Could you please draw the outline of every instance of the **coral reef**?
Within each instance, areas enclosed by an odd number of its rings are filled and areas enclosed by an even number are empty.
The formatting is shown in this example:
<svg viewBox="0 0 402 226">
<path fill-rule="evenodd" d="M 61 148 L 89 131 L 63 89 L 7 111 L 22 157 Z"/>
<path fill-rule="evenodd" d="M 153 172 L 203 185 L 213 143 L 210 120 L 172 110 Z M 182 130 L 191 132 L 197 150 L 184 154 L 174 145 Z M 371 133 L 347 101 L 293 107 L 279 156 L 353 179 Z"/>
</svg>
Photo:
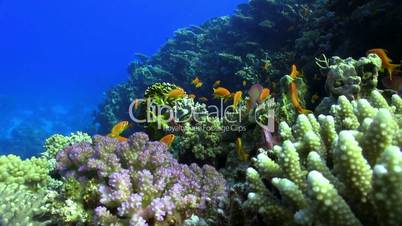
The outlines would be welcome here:
<svg viewBox="0 0 402 226">
<path fill-rule="evenodd" d="M 50 168 L 47 160 L 40 158 L 33 157 L 27 160 L 21 160 L 20 157 L 13 155 L 9 155 L 0 157 L 0 225 L 46 225 L 52 221 L 47 215 L 53 200 L 57 193 L 51 190 L 51 188 L 56 187 L 60 184 L 55 180 L 49 176 Z"/>
<path fill-rule="evenodd" d="M 50 178 L 48 174 L 49 172 L 49 165 L 46 160 L 34 157 L 28 160 L 21 160 L 20 157 L 13 155 L 9 155 L 7 156 L 0 156 L 0 183 L 9 184 L 16 184 L 25 185 L 30 187 L 34 189 L 39 188 L 45 186 L 49 182 Z"/>
<path fill-rule="evenodd" d="M 189 122 L 185 123 L 183 129 L 183 133 L 180 137 L 180 142 L 178 148 L 183 156 L 186 152 L 191 151 L 194 157 L 199 160 L 210 160 L 214 159 L 225 151 L 224 143 L 222 143 L 223 129 L 219 118 L 211 117 L 203 117 L 198 120 L 194 123 Z"/>
<path fill-rule="evenodd" d="M 374 89 L 368 99 L 361 99 L 350 102 L 344 95 L 338 98 L 339 105 L 332 106 L 331 115 L 326 116 L 322 115 L 317 118 L 312 115 L 299 115 L 295 124 L 292 129 L 283 121 L 280 126 L 280 134 L 283 140 L 282 144 L 267 150 L 261 149 L 259 154 L 254 158 L 254 168 L 248 168 L 246 176 L 252 190 L 248 192 L 248 198 L 242 205 L 246 212 L 253 213 L 255 217 L 250 217 L 249 224 L 264 222 L 271 225 L 391 225 L 399 225 L 401 215 L 399 206 L 402 201 L 402 197 L 399 190 L 395 188 L 401 185 L 402 174 L 399 169 L 402 165 L 401 142 L 401 114 L 400 107 L 402 99 L 397 95 L 392 96 L 393 102 L 390 106 L 380 93 Z"/>
<path fill-rule="evenodd" d="M 88 134 L 81 132 L 75 132 L 77 133 L 72 133 L 68 136 L 66 136 L 59 134 L 55 134 L 45 140 L 44 148 L 44 152 L 41 153 L 41 157 L 45 159 L 51 164 L 50 168 L 53 169 L 55 168 L 57 152 L 61 150 L 67 146 L 77 143 L 84 142 L 92 142 L 91 138 Z"/>
<path fill-rule="evenodd" d="M 0 183 L 0 225 L 13 225 L 17 226 L 34 225 L 49 225 L 50 221 L 49 219 L 43 219 L 45 214 L 46 214 L 49 206 L 54 195 L 54 193 L 50 193 L 44 190 L 33 192 L 24 185 L 12 184 L 8 184 Z"/>
<path fill-rule="evenodd" d="M 335 56 L 328 60 L 324 57 L 324 59 L 317 59 L 317 64 L 323 71 L 326 75 L 327 78 L 325 84 L 325 88 L 329 96 L 324 98 L 315 110 L 315 114 L 328 114 L 332 105 L 337 104 L 338 97 L 342 95 L 347 97 L 350 100 L 358 98 L 366 98 L 372 91 L 376 89 L 378 81 L 378 73 L 381 68 L 381 59 L 375 54 L 368 54 L 368 57 L 362 57 L 358 60 L 354 60 L 353 58 L 342 59 L 339 57 Z"/>
<path fill-rule="evenodd" d="M 139 119 L 150 117 L 149 121 L 125 132 L 143 129 L 148 133 L 133 133 L 127 141 L 98 135 L 92 137 L 80 132 L 65 136 L 57 134 L 47 139 L 41 157 L 24 160 L 15 155 L 0 156 L 0 225 L 153 225 L 157 226 L 176 225 L 257 225 L 400 226 L 402 221 L 402 104 L 401 96 L 381 89 L 380 80 L 384 63 L 378 55 L 370 53 L 358 59 L 366 49 L 382 47 L 392 50 L 392 59 L 401 59 L 402 45 L 400 41 L 402 20 L 402 2 L 395 0 L 386 1 L 306 0 L 252 0 L 240 5 L 233 15 L 211 19 L 202 25 L 177 30 L 155 55 L 148 57 L 140 54 L 128 67 L 129 79 L 106 92 L 106 98 L 95 115 L 99 134 L 108 134 L 114 124 L 130 119 L 130 105 Z M 46 135 L 34 127 L 46 125 L 46 121 L 38 120 L 33 124 L 23 124 L 8 133 L 21 142 L 31 141 L 38 145 Z M 223 115 L 209 115 L 207 105 L 201 102 L 233 106 Z M 235 92 L 225 95 L 225 100 L 208 99 L 218 85 Z M 177 139 L 169 147 L 158 140 L 167 134 Z M 272 116 L 279 127 L 279 132 L 270 131 L 268 125 Z M 315 115 L 307 113 L 323 95 L 325 90 L 328 94 L 315 109 Z M 293 64 L 302 66 L 299 73 L 296 69 L 289 74 L 288 67 Z M 202 86 L 194 87 L 191 81 L 196 77 L 202 81 Z M 169 93 L 178 89 L 181 95 L 171 97 Z M 264 100 L 260 95 L 264 87 L 268 92 Z M 142 98 L 150 100 L 150 104 L 136 101 Z M 165 107 L 160 113 L 152 110 Z M 323 52 L 333 57 L 327 59 Z"/>
<path fill-rule="evenodd" d="M 303 69 L 310 87 L 306 97 L 310 97 L 315 93 L 320 96 L 324 96 L 324 90 L 317 88 L 322 86 L 324 78 L 316 68 L 312 59 L 322 54 L 357 57 L 369 49 L 378 46 L 393 50 L 396 54 L 402 52 L 402 47 L 399 41 L 401 34 L 399 30 L 394 28 L 402 24 L 402 20 L 399 13 L 402 7 L 402 3 L 395 0 L 383 2 L 373 0 L 367 1 L 324 0 L 302 1 L 290 0 L 282 1 L 253 0 L 240 5 L 233 15 L 213 19 L 201 25 L 177 30 L 172 38 L 154 55 L 150 57 L 138 56 L 136 61 L 132 63 L 129 69 L 130 76 L 128 81 L 117 86 L 109 92 L 107 98 L 100 108 L 97 121 L 100 125 L 102 132 L 107 131 L 120 119 L 128 119 L 126 110 L 134 98 L 142 95 L 146 87 L 157 82 L 171 82 L 187 89 L 196 75 L 203 80 L 204 86 L 197 90 L 197 96 L 207 96 L 209 92 L 206 87 L 210 87 L 217 79 L 227 87 L 237 90 L 242 89 L 242 81 L 252 84 L 258 82 L 267 86 L 280 95 L 277 84 L 282 75 L 287 73 L 288 65 L 294 64 L 303 65 Z M 373 87 L 371 82 L 365 83 L 362 78 L 360 86 L 363 91 L 366 85 Z M 331 100 L 336 101 L 340 93 Z M 343 95 L 350 95 L 350 90 Z M 397 54 L 396 59 L 402 57 Z M 367 38 L 365 34 L 371 34 Z M 286 98 L 282 101 L 286 104 Z M 371 92 L 367 91 L 365 95 Z"/>
<path fill-rule="evenodd" d="M 67 147 L 57 155 L 57 170 L 66 180 L 72 180 L 71 185 L 78 182 L 75 187 L 79 187 L 85 190 L 95 187 L 95 191 L 86 195 L 82 195 L 81 200 L 85 209 L 93 215 L 93 223 L 101 225 L 141 225 L 152 224 L 156 225 L 173 224 L 181 224 L 193 214 L 205 218 L 213 217 L 211 207 L 217 208 L 220 200 L 225 197 L 225 182 L 223 178 L 213 167 L 206 165 L 201 168 L 194 164 L 190 166 L 179 164 L 167 150 L 167 146 L 159 142 L 150 142 L 147 135 L 143 133 L 135 133 L 124 143 L 111 138 L 99 136 L 93 137 L 93 144 L 84 142 Z M 78 204 L 72 204 L 73 196 L 66 205 L 73 206 Z"/>
<path fill-rule="evenodd" d="M 147 87 L 155 83 L 167 82 L 176 84 L 184 88 L 190 86 L 192 80 L 196 75 L 200 77 L 204 84 L 200 89 L 194 90 L 198 96 L 208 96 L 211 91 L 206 87 L 211 87 L 217 79 L 226 86 L 235 89 L 243 89 L 242 81 L 252 85 L 257 82 L 266 83 L 269 87 L 274 86 L 271 81 L 278 81 L 295 58 L 292 52 L 292 42 L 297 36 L 297 31 L 306 17 L 303 13 L 307 7 L 305 3 L 300 4 L 293 0 L 285 1 L 276 1 L 254 0 L 249 3 L 241 5 L 233 16 L 215 18 L 201 25 L 177 30 L 172 38 L 168 40 L 156 54 L 150 57 L 139 56 L 129 67 L 130 76 L 128 81 L 117 86 L 110 90 L 105 101 L 100 107 L 96 121 L 100 123 L 101 132 L 108 131 L 119 119 L 124 120 L 128 118 L 126 109 L 135 98 L 141 97 Z M 293 26 L 293 30 L 287 30 Z M 264 13 L 268 11 L 272 13 Z"/>
</svg>

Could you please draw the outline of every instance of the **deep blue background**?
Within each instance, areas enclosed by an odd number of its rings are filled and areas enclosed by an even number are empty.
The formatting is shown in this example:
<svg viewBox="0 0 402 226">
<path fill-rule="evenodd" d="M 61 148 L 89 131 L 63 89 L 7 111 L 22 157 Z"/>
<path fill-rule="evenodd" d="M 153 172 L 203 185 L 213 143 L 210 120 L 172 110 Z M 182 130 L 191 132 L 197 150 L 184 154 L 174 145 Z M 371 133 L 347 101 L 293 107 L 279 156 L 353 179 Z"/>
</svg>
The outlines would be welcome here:
<svg viewBox="0 0 402 226">
<path fill-rule="evenodd" d="M 39 152 L 43 137 L 56 132 L 63 133 L 78 130 L 84 130 L 91 123 L 90 114 L 102 99 L 104 91 L 127 78 L 127 66 L 136 52 L 152 54 L 171 36 L 174 30 L 193 24 L 200 24 L 213 17 L 231 14 L 239 3 L 247 2 L 244 0 L 119 0 L 115 1 L 97 0 L 0 0 L 0 153 L 15 153 L 27 155 Z"/>
</svg>

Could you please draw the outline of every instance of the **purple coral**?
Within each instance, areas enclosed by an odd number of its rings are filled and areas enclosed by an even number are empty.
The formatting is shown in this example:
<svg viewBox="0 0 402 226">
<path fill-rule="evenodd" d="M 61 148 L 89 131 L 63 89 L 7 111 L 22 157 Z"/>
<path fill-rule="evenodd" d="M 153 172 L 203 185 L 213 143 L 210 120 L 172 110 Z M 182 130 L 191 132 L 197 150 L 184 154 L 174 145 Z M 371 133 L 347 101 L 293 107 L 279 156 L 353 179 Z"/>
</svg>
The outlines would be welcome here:
<svg viewBox="0 0 402 226">
<path fill-rule="evenodd" d="M 202 168 L 194 164 L 189 166 L 178 163 L 168 151 L 166 145 L 159 142 L 150 142 L 148 136 L 143 133 L 135 133 L 125 142 L 118 142 L 114 139 L 100 136 L 94 136 L 92 144 L 78 144 L 61 151 L 57 157 L 57 168 L 62 176 L 72 176 L 86 180 L 93 179 L 99 183 L 98 188 L 99 196 L 98 206 L 94 211 L 94 223 L 100 225 L 106 225 L 113 221 L 118 224 L 141 225 L 147 225 L 151 222 L 165 223 L 169 220 L 181 221 L 194 214 L 201 215 L 210 213 L 207 208 L 216 206 L 220 200 L 226 196 L 225 189 L 225 180 L 213 167 L 206 165 Z"/>
</svg>

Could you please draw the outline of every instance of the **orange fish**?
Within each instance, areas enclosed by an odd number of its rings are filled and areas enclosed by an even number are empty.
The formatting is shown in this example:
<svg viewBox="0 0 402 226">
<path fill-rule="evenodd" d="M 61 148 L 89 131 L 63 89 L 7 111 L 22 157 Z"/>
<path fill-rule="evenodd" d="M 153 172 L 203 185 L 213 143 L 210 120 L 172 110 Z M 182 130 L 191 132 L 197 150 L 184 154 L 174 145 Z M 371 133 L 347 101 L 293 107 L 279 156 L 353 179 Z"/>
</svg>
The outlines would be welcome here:
<svg viewBox="0 0 402 226">
<path fill-rule="evenodd" d="M 245 151 L 243 146 L 242 139 L 239 137 L 238 137 L 235 142 L 236 148 L 237 153 L 240 160 L 243 161 L 248 161 L 249 157 L 249 154 Z"/>
<path fill-rule="evenodd" d="M 268 88 L 264 88 L 260 94 L 259 97 L 259 101 L 261 102 L 265 101 L 270 94 L 270 89 Z"/>
<path fill-rule="evenodd" d="M 137 110 L 139 107 L 139 100 L 137 99 L 135 99 L 133 103 L 134 103 L 134 110 Z"/>
<path fill-rule="evenodd" d="M 116 137 L 117 140 L 121 142 L 127 141 L 128 139 L 128 138 L 120 136 Z"/>
<path fill-rule="evenodd" d="M 388 57 L 387 53 L 388 51 L 384 49 L 378 48 L 374 48 L 376 49 L 372 49 L 368 50 L 368 53 L 373 53 L 379 56 L 382 61 L 382 68 L 386 69 L 389 75 L 390 80 L 392 80 L 392 75 L 394 71 L 398 68 L 400 68 L 400 64 L 392 64 L 392 60 Z"/>
<path fill-rule="evenodd" d="M 127 121 L 122 121 L 113 126 L 113 127 L 111 131 L 107 136 L 113 138 L 115 138 L 120 141 L 126 141 L 127 139 L 127 138 L 120 136 L 128 127 L 129 129 L 129 122 Z"/>
<path fill-rule="evenodd" d="M 291 67 L 291 71 L 290 76 L 294 79 L 298 78 L 297 77 L 300 73 L 297 69 L 297 67 L 294 63 Z"/>
<path fill-rule="evenodd" d="M 168 134 L 166 135 L 160 139 L 160 142 L 164 143 L 170 148 L 172 144 L 175 139 L 175 135 L 173 134 Z"/>
<path fill-rule="evenodd" d="M 242 91 L 238 91 L 234 94 L 233 101 L 233 108 L 236 109 L 237 109 L 239 103 L 240 103 L 242 96 Z"/>
<path fill-rule="evenodd" d="M 176 99 L 181 98 L 185 96 L 185 92 L 182 88 L 178 87 L 179 88 L 176 88 L 170 91 L 166 96 L 168 99 Z"/>
<path fill-rule="evenodd" d="M 214 97 L 217 98 L 221 98 L 226 99 L 231 97 L 231 94 L 229 90 L 228 89 L 221 87 L 216 88 L 212 89 L 214 90 Z"/>
<path fill-rule="evenodd" d="M 218 80 L 214 82 L 213 87 L 214 88 L 218 87 L 221 83 L 221 80 Z"/>
<path fill-rule="evenodd" d="M 203 84 L 197 75 L 192 81 L 192 84 L 194 84 L 196 88 L 200 88 Z"/>
<path fill-rule="evenodd" d="M 307 114 L 312 112 L 308 110 L 303 107 L 300 102 L 298 95 L 297 85 L 295 80 L 300 73 L 297 70 L 296 64 L 295 66 L 293 63 L 291 70 L 290 76 L 291 76 L 293 80 L 289 85 L 289 90 L 292 104 L 294 106 L 298 113 Z"/>
<path fill-rule="evenodd" d="M 265 73 L 269 71 L 268 70 L 271 65 L 271 63 L 267 60 L 263 60 L 263 62 L 261 66 L 261 68 Z"/>
<path fill-rule="evenodd" d="M 381 81 L 384 87 L 388 89 L 391 89 L 395 91 L 399 91 L 401 89 L 402 85 L 402 77 L 399 73 L 395 73 L 394 72 L 392 81 L 387 77 L 382 77 Z"/>
</svg>

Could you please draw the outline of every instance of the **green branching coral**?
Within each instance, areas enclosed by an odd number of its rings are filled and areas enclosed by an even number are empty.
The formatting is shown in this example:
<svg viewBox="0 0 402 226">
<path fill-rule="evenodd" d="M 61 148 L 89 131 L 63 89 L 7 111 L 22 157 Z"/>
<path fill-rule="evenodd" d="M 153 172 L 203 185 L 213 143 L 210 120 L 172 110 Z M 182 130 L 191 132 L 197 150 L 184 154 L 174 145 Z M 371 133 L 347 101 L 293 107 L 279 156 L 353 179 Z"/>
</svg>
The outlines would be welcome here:
<svg viewBox="0 0 402 226">
<path fill-rule="evenodd" d="M 374 168 L 373 182 L 374 198 L 376 204 L 376 208 L 379 214 L 379 217 L 385 221 L 384 224 L 387 225 L 399 225 L 402 221 L 402 191 L 401 187 L 402 183 L 402 154 L 399 148 L 395 146 L 389 146 L 382 154 L 379 158 L 377 164 Z"/>
<path fill-rule="evenodd" d="M 81 182 L 72 177 L 66 179 L 61 187 L 60 192 L 56 199 L 54 201 L 51 209 L 50 210 L 53 219 L 58 219 L 65 223 L 74 224 L 83 224 L 90 221 L 92 217 L 92 213 L 85 208 L 93 204 L 94 200 L 96 200 L 99 196 L 96 182 L 93 180 L 91 180 L 83 186 Z"/>
<path fill-rule="evenodd" d="M 0 156 L 0 182 L 7 185 L 12 184 L 26 185 L 33 189 L 36 189 L 47 185 L 50 180 L 49 174 L 49 166 L 48 162 L 44 159 L 33 157 L 27 160 L 21 160 L 18 156 L 12 155 L 8 155 L 6 156 Z"/>
<path fill-rule="evenodd" d="M 354 226 L 368 225 L 397 226 L 402 220 L 402 194 L 401 190 L 402 182 L 402 156 L 400 138 L 401 115 L 398 110 L 401 97 L 394 94 L 391 104 L 387 102 L 378 91 L 372 91 L 369 100 L 363 99 L 351 102 L 341 95 L 338 100 L 339 105 L 333 106 L 330 116 L 319 115 L 318 120 L 312 115 L 299 115 L 294 126 L 290 127 L 285 123 L 281 123 L 279 133 L 284 141 L 281 145 L 274 146 L 272 150 L 260 150 L 258 155 L 253 159 L 255 168 L 248 168 L 247 173 L 247 179 L 251 188 L 247 201 L 242 204 L 246 212 L 258 211 L 264 222 L 271 225 L 307 225 Z"/>
<path fill-rule="evenodd" d="M 47 225 L 51 222 L 42 219 L 47 212 L 51 201 L 55 195 L 54 192 L 44 191 L 46 190 L 40 190 L 33 193 L 30 189 L 23 185 L 13 184 L 8 184 L 0 183 L 0 225 L 27 226 L 34 226 Z"/>
<path fill-rule="evenodd" d="M 41 156 L 46 159 L 49 160 L 54 159 L 56 156 L 57 152 L 61 150 L 68 145 L 71 145 L 76 143 L 85 142 L 92 142 L 91 138 L 88 134 L 81 132 L 75 132 L 77 133 L 72 133 L 68 136 L 66 136 L 58 134 L 53 135 L 47 139 L 46 140 L 44 146 L 45 150 L 42 154 Z"/>
<path fill-rule="evenodd" d="M 194 125 L 189 122 L 184 124 L 183 133 L 180 139 L 180 147 L 185 153 L 187 150 L 191 150 L 195 157 L 200 160 L 212 159 L 223 152 L 224 148 L 221 143 L 222 139 L 222 127 L 219 118 L 211 117 L 205 117 L 202 119 L 198 119 Z"/>
<path fill-rule="evenodd" d="M 144 94 L 144 98 L 150 98 L 155 102 L 158 104 L 164 104 L 164 101 L 165 97 L 169 92 L 170 91 L 178 87 L 178 86 L 175 85 L 170 83 L 164 82 L 162 83 L 156 83 L 150 86 L 145 90 Z"/>
</svg>

